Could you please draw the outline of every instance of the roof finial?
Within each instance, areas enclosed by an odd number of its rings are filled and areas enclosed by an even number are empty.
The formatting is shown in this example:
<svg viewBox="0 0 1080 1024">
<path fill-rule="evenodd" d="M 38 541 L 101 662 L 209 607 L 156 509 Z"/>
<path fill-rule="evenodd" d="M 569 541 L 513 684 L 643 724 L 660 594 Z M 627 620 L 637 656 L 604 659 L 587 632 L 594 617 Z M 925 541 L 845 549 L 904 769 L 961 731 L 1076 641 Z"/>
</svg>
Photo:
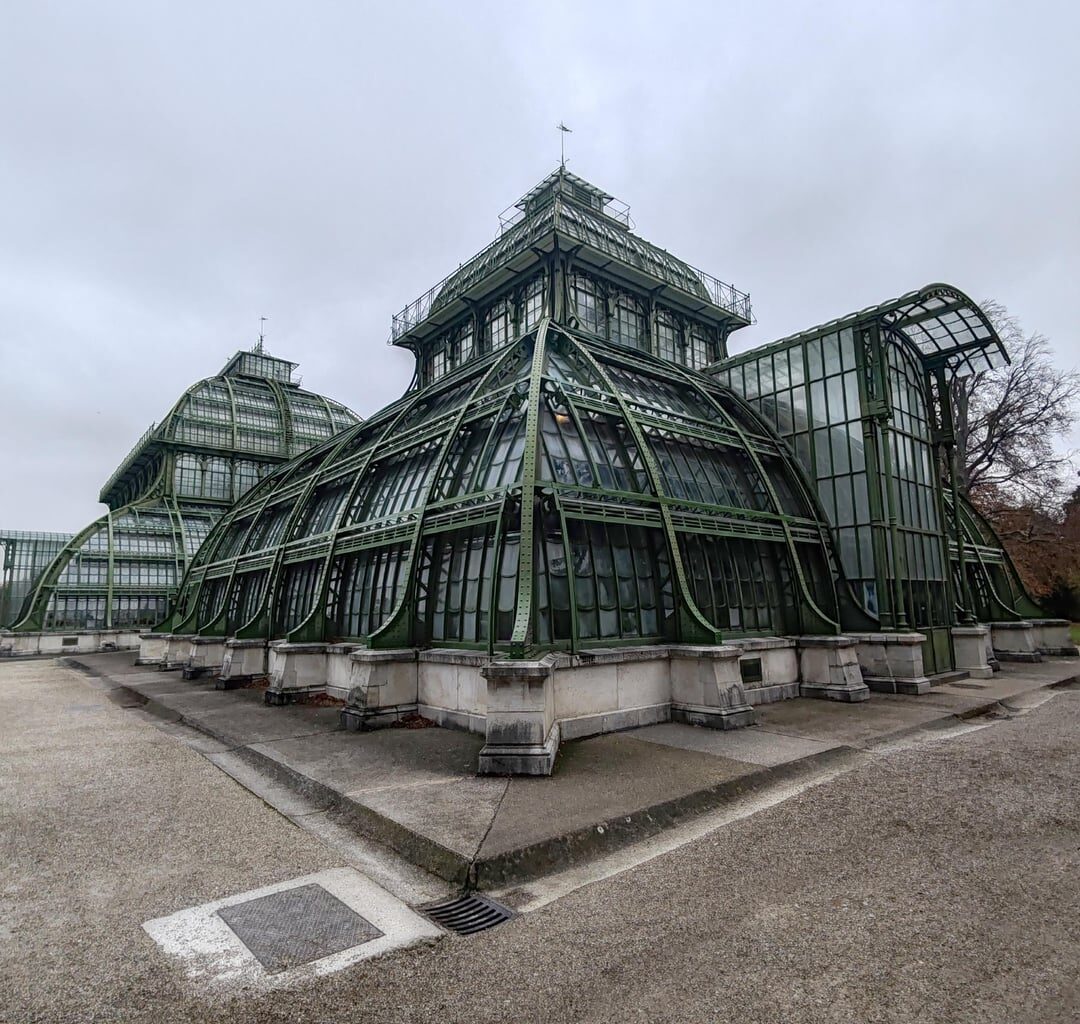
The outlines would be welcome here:
<svg viewBox="0 0 1080 1024">
<path fill-rule="evenodd" d="M 561 120 L 556 127 L 560 132 L 560 170 L 565 169 L 565 134 L 573 132 Z"/>
<path fill-rule="evenodd" d="M 262 354 L 264 350 L 264 332 L 263 325 L 267 320 L 268 318 L 264 316 L 259 316 L 260 323 L 258 341 L 255 347 L 254 351 L 259 354 Z"/>
</svg>

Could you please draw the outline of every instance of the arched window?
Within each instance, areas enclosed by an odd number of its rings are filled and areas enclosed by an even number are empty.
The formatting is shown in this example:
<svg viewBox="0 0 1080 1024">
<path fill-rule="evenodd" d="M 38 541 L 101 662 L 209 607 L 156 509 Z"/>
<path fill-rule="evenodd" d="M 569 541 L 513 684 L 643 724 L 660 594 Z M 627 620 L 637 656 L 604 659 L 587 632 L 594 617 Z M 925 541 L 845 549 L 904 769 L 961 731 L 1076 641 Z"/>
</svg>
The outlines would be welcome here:
<svg viewBox="0 0 1080 1024">
<path fill-rule="evenodd" d="M 648 341 L 645 315 L 641 305 L 634 297 L 621 292 L 615 299 L 612 311 L 610 330 L 611 340 L 626 347 L 648 350 Z"/>
<path fill-rule="evenodd" d="M 655 324 L 655 352 L 658 357 L 675 362 L 681 361 L 680 356 L 681 345 L 680 345 L 678 325 L 674 317 L 665 311 L 660 311 L 656 313 Z"/>
<path fill-rule="evenodd" d="M 570 295 L 573 308 L 582 329 L 601 335 L 606 334 L 606 320 L 605 301 L 596 282 L 582 274 L 573 274 L 570 280 Z"/>
</svg>

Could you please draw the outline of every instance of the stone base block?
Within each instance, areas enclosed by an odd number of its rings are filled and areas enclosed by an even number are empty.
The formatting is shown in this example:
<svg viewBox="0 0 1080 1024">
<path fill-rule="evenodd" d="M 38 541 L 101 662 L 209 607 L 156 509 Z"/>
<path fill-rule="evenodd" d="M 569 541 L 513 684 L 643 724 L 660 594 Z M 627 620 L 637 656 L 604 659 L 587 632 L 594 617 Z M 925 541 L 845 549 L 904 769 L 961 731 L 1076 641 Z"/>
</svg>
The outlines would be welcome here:
<svg viewBox="0 0 1080 1024">
<path fill-rule="evenodd" d="M 692 725 L 725 730 L 735 729 L 754 724 L 756 717 L 755 711 L 748 705 L 732 708 L 721 708 L 689 705 L 672 703 L 670 711 L 670 719 L 675 722 Z"/>
<path fill-rule="evenodd" d="M 556 723 L 543 744 L 508 744 L 488 743 L 480 751 L 478 761 L 478 774 L 483 775 L 509 775 L 548 776 L 552 774 L 560 740 L 560 729 Z"/>
<path fill-rule="evenodd" d="M 1042 660 L 1037 648 L 1035 636 L 1035 628 L 1032 622 L 1023 620 L 994 622 L 989 624 L 992 645 L 994 654 L 999 661 L 1016 662 L 1038 662 Z"/>
<path fill-rule="evenodd" d="M 392 726 L 407 718 L 419 714 L 418 705 L 414 703 L 392 706 L 382 706 L 374 708 L 366 708 L 354 706 L 346 706 L 340 713 L 340 725 L 348 731 L 369 731 Z"/>
<path fill-rule="evenodd" d="M 801 679 L 800 696 L 848 702 L 859 702 L 869 699 L 870 691 L 863 679 L 857 656 L 856 641 L 846 636 L 805 636 L 798 639 Z"/>
<path fill-rule="evenodd" d="M 191 635 L 170 634 L 165 639 L 164 653 L 158 667 L 164 671 L 173 671 L 182 669 L 187 665 L 192 641 L 195 638 Z"/>
<path fill-rule="evenodd" d="M 929 692 L 932 686 L 931 680 L 925 676 L 905 679 L 869 676 L 864 674 L 863 680 L 870 691 L 878 692 L 917 695 Z"/>
<path fill-rule="evenodd" d="M 308 687 L 292 687 L 285 689 L 276 689 L 268 688 L 264 693 L 264 703 L 268 705 L 281 706 L 299 702 L 309 696 L 325 694 L 325 687 L 321 685 L 313 685 Z"/>
<path fill-rule="evenodd" d="M 135 662 L 136 666 L 160 665 L 164 656 L 168 634 L 160 633 L 148 633 L 139 635 L 139 652 Z"/>
<path fill-rule="evenodd" d="M 268 646 L 269 687 L 266 699 L 268 703 L 288 703 L 290 699 L 286 694 L 293 693 L 298 697 L 326 691 L 326 671 L 327 645 L 320 643 L 291 643 L 287 641 L 275 641 Z"/>
<path fill-rule="evenodd" d="M 260 639 L 244 639 L 232 638 L 225 641 L 221 671 L 216 685 L 218 689 L 230 689 L 267 674 L 267 641 Z"/>
<path fill-rule="evenodd" d="M 799 697 L 800 684 L 797 679 L 788 683 L 760 686 L 744 686 L 744 692 L 747 703 L 753 707 L 763 704 L 772 703 Z"/>
<path fill-rule="evenodd" d="M 1070 633 L 1070 621 L 1061 619 L 1032 619 L 1032 626 L 1033 639 L 1037 652 L 1043 655 L 1059 657 L 1075 657 L 1080 655 L 1080 650 L 1071 642 Z"/>
</svg>

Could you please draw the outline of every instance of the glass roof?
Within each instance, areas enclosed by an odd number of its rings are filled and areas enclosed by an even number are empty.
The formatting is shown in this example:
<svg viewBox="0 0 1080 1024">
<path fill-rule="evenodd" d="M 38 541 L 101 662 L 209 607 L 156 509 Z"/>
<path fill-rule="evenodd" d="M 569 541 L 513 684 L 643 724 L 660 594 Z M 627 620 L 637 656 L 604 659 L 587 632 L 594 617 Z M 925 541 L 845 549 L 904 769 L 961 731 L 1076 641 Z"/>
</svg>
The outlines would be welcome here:
<svg viewBox="0 0 1080 1024">
<path fill-rule="evenodd" d="M 758 355 L 769 348 L 859 323 L 876 320 L 914 349 L 924 364 L 930 367 L 944 366 L 960 376 L 993 368 L 1008 362 L 1008 357 L 997 333 L 983 310 L 964 293 L 947 284 L 935 283 L 880 304 L 869 307 L 732 357 L 734 362 L 742 356 Z"/>
</svg>

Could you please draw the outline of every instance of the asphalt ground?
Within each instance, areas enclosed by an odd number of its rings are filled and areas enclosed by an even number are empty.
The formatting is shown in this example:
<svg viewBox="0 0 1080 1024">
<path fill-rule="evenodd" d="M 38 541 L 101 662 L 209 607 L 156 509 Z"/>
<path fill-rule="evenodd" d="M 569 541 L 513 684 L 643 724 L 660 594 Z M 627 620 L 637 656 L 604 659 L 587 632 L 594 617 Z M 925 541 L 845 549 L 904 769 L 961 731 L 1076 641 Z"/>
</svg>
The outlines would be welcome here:
<svg viewBox="0 0 1080 1024">
<path fill-rule="evenodd" d="M 210 999 L 192 988 L 141 928 L 145 920 L 344 862 L 196 753 L 140 716 L 113 704 L 78 673 L 48 662 L 0 665 L 0 1019 L 8 1021 L 622 1021 L 1076 1021 L 1080 1016 L 1080 691 L 1063 689 L 1038 708 L 954 738 L 872 754 L 833 780 L 477 936 L 392 953 L 292 989 L 266 994 L 241 989 Z"/>
</svg>

